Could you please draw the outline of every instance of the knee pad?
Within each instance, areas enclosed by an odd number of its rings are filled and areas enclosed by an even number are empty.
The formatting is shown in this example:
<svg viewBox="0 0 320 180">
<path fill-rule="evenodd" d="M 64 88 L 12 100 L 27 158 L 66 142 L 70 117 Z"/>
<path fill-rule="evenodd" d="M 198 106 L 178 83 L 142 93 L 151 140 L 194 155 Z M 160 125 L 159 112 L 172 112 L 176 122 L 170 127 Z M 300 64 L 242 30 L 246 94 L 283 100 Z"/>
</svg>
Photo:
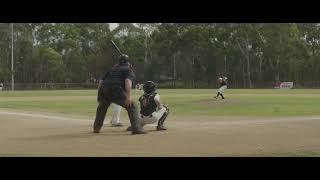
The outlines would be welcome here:
<svg viewBox="0 0 320 180">
<path fill-rule="evenodd" d="M 165 105 L 162 106 L 166 108 L 166 112 L 169 113 L 170 109 L 169 111 L 169 108 Z"/>
</svg>

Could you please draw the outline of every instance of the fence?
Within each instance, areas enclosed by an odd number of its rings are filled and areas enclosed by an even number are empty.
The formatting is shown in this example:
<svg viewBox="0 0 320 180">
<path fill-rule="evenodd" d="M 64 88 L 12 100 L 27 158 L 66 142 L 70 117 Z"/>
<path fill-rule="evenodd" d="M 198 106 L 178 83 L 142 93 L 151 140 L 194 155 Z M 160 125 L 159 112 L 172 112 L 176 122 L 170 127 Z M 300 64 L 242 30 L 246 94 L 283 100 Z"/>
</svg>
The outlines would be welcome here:
<svg viewBox="0 0 320 180">
<path fill-rule="evenodd" d="M 48 90 L 69 89 L 96 89 L 98 84 L 90 82 L 91 83 L 15 83 L 15 90 Z M 189 89 L 197 88 L 200 89 L 212 89 L 217 88 L 217 84 L 210 82 L 191 82 L 173 81 L 162 81 L 156 82 L 159 88 L 178 89 L 186 88 Z M 293 89 L 312 88 L 320 88 L 320 81 L 313 81 L 311 82 L 306 82 L 298 84 L 299 83 L 294 83 Z M 260 88 L 271 89 L 275 86 L 276 82 L 262 82 L 260 83 L 255 83 L 252 88 L 256 88 L 256 89 Z M 249 88 L 247 84 L 231 82 L 228 83 L 228 88 L 235 89 Z M 11 83 L 3 83 L 3 90 L 6 91 L 11 90 Z"/>
<path fill-rule="evenodd" d="M 215 82 L 195 82 L 167 81 L 159 81 L 161 82 L 157 82 L 159 88 L 176 88 L 178 89 L 181 88 L 194 88 L 203 89 L 214 88 L 218 88 L 218 84 Z M 293 87 L 294 89 L 313 88 L 320 88 L 320 81 L 308 81 L 310 82 L 297 83 L 293 82 Z M 252 86 L 253 89 L 271 89 L 275 87 L 276 83 L 277 82 L 262 82 L 258 83 L 253 83 Z M 249 89 L 249 85 L 247 83 L 241 82 L 235 82 L 229 81 L 228 84 L 228 88 L 239 89 Z"/>
<path fill-rule="evenodd" d="M 67 89 L 95 89 L 97 88 L 97 84 L 95 83 L 15 83 L 14 87 L 16 91 L 17 90 L 50 90 Z M 4 90 L 11 90 L 11 84 L 9 83 L 4 83 L 3 91 Z"/>
</svg>

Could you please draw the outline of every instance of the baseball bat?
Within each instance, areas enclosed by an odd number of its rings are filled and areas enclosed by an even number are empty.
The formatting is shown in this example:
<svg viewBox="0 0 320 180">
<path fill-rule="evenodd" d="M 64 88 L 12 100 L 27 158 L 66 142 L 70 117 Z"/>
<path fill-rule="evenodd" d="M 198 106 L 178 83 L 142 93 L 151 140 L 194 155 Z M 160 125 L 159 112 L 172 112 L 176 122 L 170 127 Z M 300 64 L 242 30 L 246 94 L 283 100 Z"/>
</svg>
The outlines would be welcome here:
<svg viewBox="0 0 320 180">
<path fill-rule="evenodd" d="M 120 50 L 112 40 L 111 41 L 111 42 L 114 48 L 117 50 L 120 55 L 122 55 L 122 52 Z"/>
</svg>

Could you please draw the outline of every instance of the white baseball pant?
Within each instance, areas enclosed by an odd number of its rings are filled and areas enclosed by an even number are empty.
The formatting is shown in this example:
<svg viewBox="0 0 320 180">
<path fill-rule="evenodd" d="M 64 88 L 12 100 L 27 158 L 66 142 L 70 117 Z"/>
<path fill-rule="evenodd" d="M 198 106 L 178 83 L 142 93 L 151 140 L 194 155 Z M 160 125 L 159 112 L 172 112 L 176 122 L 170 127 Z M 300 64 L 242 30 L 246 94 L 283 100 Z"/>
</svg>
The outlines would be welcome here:
<svg viewBox="0 0 320 180">
<path fill-rule="evenodd" d="M 113 104 L 113 111 L 111 123 L 112 125 L 119 124 L 120 122 L 120 115 L 122 107 L 121 106 L 114 103 Z"/>
<path fill-rule="evenodd" d="M 221 87 L 217 90 L 217 91 L 221 93 L 226 89 L 227 89 L 227 86 L 225 85 Z"/>
<path fill-rule="evenodd" d="M 162 107 L 161 109 L 155 112 L 153 112 L 151 116 L 145 116 L 141 115 L 141 121 L 142 125 L 148 124 L 152 124 L 157 122 L 163 115 L 167 110 L 165 107 Z"/>
</svg>

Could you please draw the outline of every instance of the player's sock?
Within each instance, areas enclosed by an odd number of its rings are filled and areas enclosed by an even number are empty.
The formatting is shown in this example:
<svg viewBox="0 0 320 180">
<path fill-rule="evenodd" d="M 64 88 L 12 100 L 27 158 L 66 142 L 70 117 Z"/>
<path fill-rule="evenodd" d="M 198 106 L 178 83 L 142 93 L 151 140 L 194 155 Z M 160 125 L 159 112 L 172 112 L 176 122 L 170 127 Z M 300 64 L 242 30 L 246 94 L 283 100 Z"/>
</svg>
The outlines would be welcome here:
<svg viewBox="0 0 320 180">
<path fill-rule="evenodd" d="M 222 93 L 220 93 L 220 94 L 223 100 L 224 99 L 225 99 Z"/>
<path fill-rule="evenodd" d="M 218 98 L 220 94 L 220 92 L 218 92 L 216 98 Z"/>
</svg>

